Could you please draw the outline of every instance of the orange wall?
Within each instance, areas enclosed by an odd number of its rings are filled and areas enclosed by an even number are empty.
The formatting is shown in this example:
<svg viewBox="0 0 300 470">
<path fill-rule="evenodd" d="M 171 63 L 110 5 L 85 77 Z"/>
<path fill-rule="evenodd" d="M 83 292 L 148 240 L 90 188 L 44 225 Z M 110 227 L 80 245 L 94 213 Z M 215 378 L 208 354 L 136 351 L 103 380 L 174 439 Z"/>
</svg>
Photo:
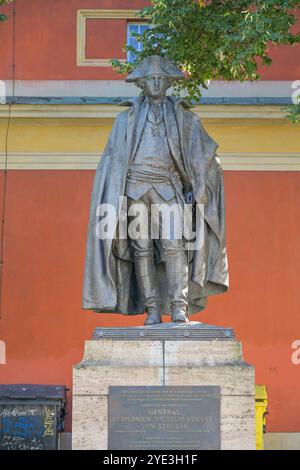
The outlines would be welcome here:
<svg viewBox="0 0 300 470">
<path fill-rule="evenodd" d="M 77 9 L 139 9 L 150 4 L 148 0 L 53 0 L 49 2 L 38 0 L 18 0 L 16 7 L 17 11 L 16 20 L 16 78 L 32 80 L 71 79 L 120 79 L 120 75 L 112 72 L 111 68 L 101 67 L 77 67 L 76 62 L 76 43 Z M 12 39 L 12 20 L 0 27 L 0 75 L 1 79 L 11 78 L 11 52 L 8 47 Z M 103 22 L 104 38 L 102 34 L 101 19 L 98 25 L 99 58 L 103 57 L 103 44 L 111 54 L 117 49 L 113 46 L 108 48 L 107 29 L 109 24 L 107 20 Z M 120 51 L 123 46 L 124 38 L 119 29 L 119 39 Z M 12 9 L 12 5 L 1 7 L 1 11 L 9 13 Z M 90 49 L 94 39 L 88 39 L 86 48 Z M 86 29 L 94 33 L 96 29 L 90 25 Z M 115 44 L 115 39 L 112 35 L 111 42 Z M 93 47 L 92 56 L 95 52 L 96 47 Z"/>
<path fill-rule="evenodd" d="M 62 383 L 71 386 L 72 366 L 82 359 L 84 340 L 90 338 L 95 326 L 140 325 L 144 316 L 130 318 L 120 315 L 90 313 L 81 309 L 81 296 L 86 234 L 93 171 L 37 171 L 9 171 L 8 178 L 2 312 L 0 323 L 0 339 L 5 341 L 7 346 L 7 365 L 0 365 L 0 382 L 15 383 Z M 256 383 L 267 384 L 270 403 L 268 431 L 300 431 L 300 366 L 291 364 L 291 343 L 300 337 L 300 321 L 299 310 L 300 300 L 299 277 L 300 255 L 300 220 L 299 216 L 300 194 L 300 173 L 278 172 L 228 172 L 225 176 L 227 215 L 227 231 L 231 284 L 229 293 L 209 300 L 208 310 L 192 318 L 209 323 L 233 327 L 239 340 L 243 341 L 245 358 L 256 367 Z M 67 425 L 70 431 L 70 416 Z"/>
<path fill-rule="evenodd" d="M 17 0 L 16 7 L 17 11 L 16 20 L 16 78 L 32 80 L 71 79 L 120 79 L 119 75 L 113 72 L 110 68 L 102 67 L 76 67 L 76 25 L 78 9 L 138 9 L 149 4 L 149 0 L 54 0 L 50 2 L 39 0 Z M 110 35 L 110 20 L 89 20 L 87 24 L 87 57 L 92 58 L 105 58 L 114 57 L 122 49 L 126 32 L 125 21 L 118 20 L 123 26 L 117 30 L 118 37 L 116 41 L 115 27 Z M 283 46 L 274 49 L 272 53 L 274 60 L 272 67 L 260 67 L 262 78 L 270 80 L 295 80 L 300 78 L 300 45 L 295 47 Z M 1 24 L 0 33 L 0 79 L 7 79 L 12 77 L 12 52 L 11 48 L 12 40 L 12 4 L 8 6 L 1 6 L 1 11 L 7 12 L 9 19 L 5 24 Z"/>
</svg>

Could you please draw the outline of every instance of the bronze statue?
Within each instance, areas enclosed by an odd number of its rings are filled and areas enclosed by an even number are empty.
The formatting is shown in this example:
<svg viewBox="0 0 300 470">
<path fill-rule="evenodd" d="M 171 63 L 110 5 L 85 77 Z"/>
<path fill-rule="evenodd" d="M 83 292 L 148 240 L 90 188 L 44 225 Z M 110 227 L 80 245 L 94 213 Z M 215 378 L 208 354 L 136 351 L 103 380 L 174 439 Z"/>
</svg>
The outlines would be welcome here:
<svg viewBox="0 0 300 470">
<path fill-rule="evenodd" d="M 161 323 L 163 314 L 171 314 L 172 322 L 187 323 L 189 315 L 205 309 L 208 295 L 226 292 L 228 285 L 228 272 L 225 239 L 225 227 L 223 181 L 222 169 L 216 153 L 217 145 L 205 131 L 197 115 L 190 110 L 191 106 L 184 99 L 165 95 L 173 81 L 184 78 L 183 73 L 168 59 L 158 56 L 151 56 L 143 60 L 127 78 L 126 82 L 135 82 L 144 92 L 138 97 L 120 104 L 129 108 L 118 115 L 96 172 L 92 195 L 87 245 L 83 297 L 83 308 L 99 312 L 121 313 L 131 315 L 147 313 L 146 326 Z M 188 250 L 187 236 L 174 237 L 174 229 L 166 238 L 162 233 L 163 218 L 155 221 L 158 237 L 151 237 L 153 227 L 150 220 L 151 206 L 164 204 L 170 208 L 177 204 L 181 215 L 185 204 L 192 206 L 192 223 L 196 235 L 202 231 L 202 244 Z M 119 237 L 121 222 L 124 218 L 123 202 L 126 198 L 126 223 L 134 220 L 133 214 L 136 207 L 147 209 L 146 236 L 135 236 Z M 116 221 L 109 237 L 99 237 L 99 224 L 104 215 L 102 209 L 106 205 L 115 209 Z M 196 213 L 200 215 L 195 223 Z"/>
</svg>

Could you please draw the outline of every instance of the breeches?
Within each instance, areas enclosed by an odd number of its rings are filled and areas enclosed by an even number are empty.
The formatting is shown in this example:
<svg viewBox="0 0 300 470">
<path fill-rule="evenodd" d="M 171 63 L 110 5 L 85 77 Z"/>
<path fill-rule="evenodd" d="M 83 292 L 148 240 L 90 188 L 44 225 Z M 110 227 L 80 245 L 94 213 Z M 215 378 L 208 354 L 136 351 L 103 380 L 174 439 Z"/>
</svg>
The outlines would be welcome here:
<svg viewBox="0 0 300 470">
<path fill-rule="evenodd" d="M 182 238 L 175 238 L 174 233 L 174 227 L 170 229 L 167 238 L 162 228 L 163 224 L 169 221 L 162 215 L 159 219 L 151 218 L 151 204 L 167 204 L 169 207 L 176 203 L 176 198 L 166 201 L 153 189 L 149 189 L 139 200 L 135 200 L 128 197 L 127 202 L 129 211 L 137 204 L 147 212 L 147 224 L 148 226 L 147 237 L 141 236 L 140 238 L 130 237 L 131 250 L 133 255 L 138 285 L 142 295 L 147 311 L 161 308 L 161 303 L 158 280 L 154 259 L 154 253 L 153 240 L 151 237 L 151 226 L 155 233 L 159 235 L 160 242 L 164 253 L 169 298 L 171 311 L 177 308 L 182 309 L 187 312 L 188 301 L 187 297 L 188 293 L 188 266 L 187 255 Z M 129 223 L 136 217 L 129 215 Z"/>
</svg>

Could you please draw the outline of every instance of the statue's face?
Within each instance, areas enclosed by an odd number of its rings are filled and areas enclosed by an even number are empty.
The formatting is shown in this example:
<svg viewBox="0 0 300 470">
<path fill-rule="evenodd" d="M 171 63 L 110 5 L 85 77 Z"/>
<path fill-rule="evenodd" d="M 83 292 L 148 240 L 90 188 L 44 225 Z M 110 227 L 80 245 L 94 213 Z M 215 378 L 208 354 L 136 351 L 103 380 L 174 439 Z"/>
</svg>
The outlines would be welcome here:
<svg viewBox="0 0 300 470">
<path fill-rule="evenodd" d="M 157 98 L 161 97 L 161 98 L 165 96 L 167 90 L 171 85 L 171 81 L 167 76 L 161 75 L 152 75 L 141 79 L 141 80 L 143 87 L 144 92 L 149 96 L 153 98 Z"/>
</svg>

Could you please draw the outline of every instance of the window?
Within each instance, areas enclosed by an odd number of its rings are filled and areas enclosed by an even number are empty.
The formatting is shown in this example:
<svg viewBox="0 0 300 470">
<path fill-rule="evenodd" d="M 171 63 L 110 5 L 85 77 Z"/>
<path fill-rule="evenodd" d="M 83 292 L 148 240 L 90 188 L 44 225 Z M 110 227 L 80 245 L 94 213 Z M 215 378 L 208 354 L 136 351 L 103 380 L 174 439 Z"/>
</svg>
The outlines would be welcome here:
<svg viewBox="0 0 300 470">
<path fill-rule="evenodd" d="M 149 26 L 149 25 L 145 23 L 128 23 L 127 32 L 127 44 L 133 47 L 138 51 L 142 51 L 142 44 L 138 42 L 137 41 L 135 37 L 133 37 L 131 33 L 136 33 L 141 34 L 150 27 Z M 129 62 L 133 62 L 135 54 L 134 55 L 131 51 L 127 51 L 127 61 Z"/>
</svg>

